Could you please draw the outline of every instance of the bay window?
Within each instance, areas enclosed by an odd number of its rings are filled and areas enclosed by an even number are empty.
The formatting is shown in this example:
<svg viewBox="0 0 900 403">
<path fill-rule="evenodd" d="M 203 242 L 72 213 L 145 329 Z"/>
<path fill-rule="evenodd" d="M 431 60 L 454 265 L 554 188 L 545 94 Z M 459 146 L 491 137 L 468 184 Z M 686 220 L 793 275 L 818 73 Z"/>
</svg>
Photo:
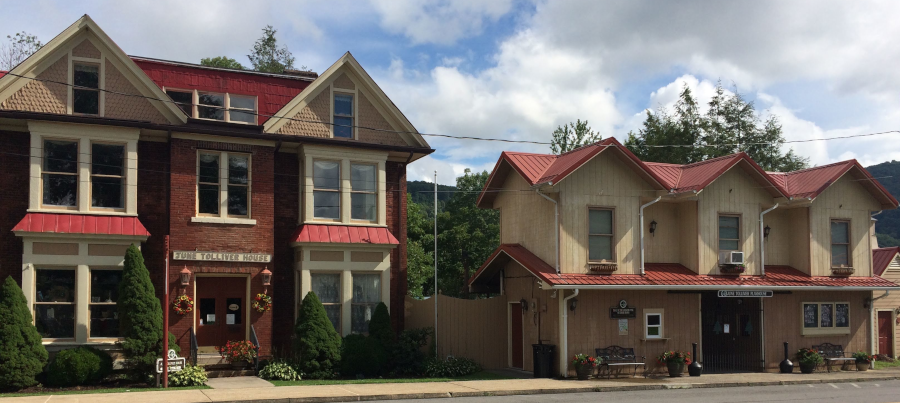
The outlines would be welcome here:
<svg viewBox="0 0 900 403">
<path fill-rule="evenodd" d="M 376 205 L 377 207 L 377 183 L 376 176 L 377 166 L 369 164 L 351 164 L 351 219 L 356 220 L 375 221 L 377 218 Z"/>
<path fill-rule="evenodd" d="M 79 149 L 77 141 L 63 140 L 43 140 L 42 187 L 42 202 L 43 206 L 66 207 L 76 207 L 78 195 L 78 159 Z"/>
<path fill-rule="evenodd" d="M 316 294 L 325 309 L 326 314 L 338 334 L 342 334 L 342 317 L 341 313 L 342 309 L 341 288 L 341 274 L 337 273 L 311 273 L 311 291 Z"/>
<path fill-rule="evenodd" d="M 75 339 L 76 269 L 46 268 L 36 268 L 35 273 L 35 299 L 33 304 L 35 325 L 39 334 L 44 338 L 57 339 Z"/>
<path fill-rule="evenodd" d="M 381 300 L 381 274 L 372 274 L 352 273 L 352 280 L 353 294 L 351 304 L 351 333 L 356 334 L 366 334 L 368 331 L 368 326 L 377 305 Z"/>
<path fill-rule="evenodd" d="M 81 114 L 95 115 L 99 114 L 100 92 L 99 83 L 100 69 L 99 65 L 90 64 L 74 63 L 73 82 L 74 86 L 72 91 L 73 99 L 72 105 L 74 113 Z"/>
<path fill-rule="evenodd" d="M 91 207 L 124 209 L 125 154 L 125 145 L 93 143 L 91 155 Z"/>
<path fill-rule="evenodd" d="M 339 220 L 341 216 L 340 200 L 341 198 L 341 184 L 340 163 L 335 161 L 317 161 L 313 161 L 313 191 L 314 217 Z"/>
<path fill-rule="evenodd" d="M 120 336 L 117 306 L 119 284 L 122 280 L 122 270 L 116 269 L 109 270 L 91 270 L 90 295 L 90 303 L 89 307 L 90 315 L 89 338 L 115 338 Z"/>
</svg>

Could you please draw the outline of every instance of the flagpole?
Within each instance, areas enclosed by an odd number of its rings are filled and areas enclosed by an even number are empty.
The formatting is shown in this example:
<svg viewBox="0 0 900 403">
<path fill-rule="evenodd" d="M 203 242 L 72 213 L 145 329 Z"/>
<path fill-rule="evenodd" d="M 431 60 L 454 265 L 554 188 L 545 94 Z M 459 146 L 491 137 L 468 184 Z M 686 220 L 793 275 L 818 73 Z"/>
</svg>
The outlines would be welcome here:
<svg viewBox="0 0 900 403">
<path fill-rule="evenodd" d="M 168 314 L 170 278 L 169 267 L 169 247 L 169 235 L 165 235 L 165 251 L 166 255 L 165 262 L 164 302 L 162 305 L 164 317 L 163 320 L 163 358 L 162 356 L 163 363 L 162 382 L 163 388 L 168 388 L 168 351 L 169 347 L 168 342 L 169 315 Z"/>
<path fill-rule="evenodd" d="M 435 352 L 439 357 L 438 348 L 438 275 L 437 268 L 438 270 L 437 257 L 437 220 L 438 204 L 437 206 L 438 198 L 437 193 L 438 189 L 437 182 L 437 173 L 435 170 L 434 175 L 434 293 L 433 291 L 434 299 L 434 315 L 435 313 L 434 334 Z"/>
</svg>

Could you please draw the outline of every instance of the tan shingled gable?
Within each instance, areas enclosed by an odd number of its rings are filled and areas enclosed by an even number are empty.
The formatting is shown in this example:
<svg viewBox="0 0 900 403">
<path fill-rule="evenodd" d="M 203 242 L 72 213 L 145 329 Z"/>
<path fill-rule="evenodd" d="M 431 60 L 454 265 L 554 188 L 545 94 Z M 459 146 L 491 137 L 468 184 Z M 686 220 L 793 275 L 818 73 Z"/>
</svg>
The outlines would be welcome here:
<svg viewBox="0 0 900 403">
<path fill-rule="evenodd" d="M 282 134 L 327 138 L 331 137 L 330 128 L 328 124 L 330 107 L 328 92 L 322 91 L 315 98 L 296 115 L 297 120 L 289 121 L 279 129 L 277 133 Z"/>
<path fill-rule="evenodd" d="M 68 64 L 68 56 L 64 55 L 38 75 L 37 78 L 44 81 L 31 80 L 0 104 L 0 109 L 59 114 L 65 114 L 67 109 L 67 86 L 48 82 L 52 81 L 65 82 L 67 78 Z"/>
</svg>

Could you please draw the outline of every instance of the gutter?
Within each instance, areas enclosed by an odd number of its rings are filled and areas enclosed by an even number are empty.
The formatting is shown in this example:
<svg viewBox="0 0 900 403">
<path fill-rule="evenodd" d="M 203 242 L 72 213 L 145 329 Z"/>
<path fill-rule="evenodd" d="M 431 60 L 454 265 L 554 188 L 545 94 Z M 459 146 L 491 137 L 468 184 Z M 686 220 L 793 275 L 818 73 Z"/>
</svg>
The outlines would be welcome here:
<svg viewBox="0 0 900 403">
<path fill-rule="evenodd" d="M 575 288 L 573 294 L 564 298 L 560 298 L 560 314 L 562 318 L 562 324 L 560 327 L 560 343 L 559 366 L 558 366 L 561 378 L 566 378 L 568 374 L 568 312 L 568 304 L 569 300 L 579 295 L 579 289 Z"/>
<path fill-rule="evenodd" d="M 640 231 L 640 275 L 643 276 L 645 275 L 645 266 L 644 268 L 645 259 L 644 255 L 645 249 L 644 222 L 644 209 L 649 206 L 654 204 L 660 201 L 662 196 L 660 196 L 652 201 L 641 206 L 639 211 Z"/>
<path fill-rule="evenodd" d="M 778 207 L 780 203 L 776 203 L 774 206 L 768 209 L 761 212 L 759 217 L 759 223 L 760 249 L 761 265 L 761 275 L 765 277 L 765 243 L 766 241 L 764 231 L 764 215 L 772 211 Z"/>
<path fill-rule="evenodd" d="M 555 223 L 554 227 L 555 231 L 555 237 L 556 259 L 555 269 L 557 274 L 560 274 L 560 242 L 559 219 L 559 207 L 558 202 L 540 191 L 540 189 L 535 189 L 536 193 L 554 204 L 555 214 Z"/>
</svg>

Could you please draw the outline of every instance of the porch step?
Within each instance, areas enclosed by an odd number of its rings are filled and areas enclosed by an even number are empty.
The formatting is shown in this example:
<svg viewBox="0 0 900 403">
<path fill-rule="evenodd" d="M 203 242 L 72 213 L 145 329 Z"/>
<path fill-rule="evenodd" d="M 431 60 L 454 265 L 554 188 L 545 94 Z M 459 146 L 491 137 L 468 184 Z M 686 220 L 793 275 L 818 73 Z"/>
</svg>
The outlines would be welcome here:
<svg viewBox="0 0 900 403">
<path fill-rule="evenodd" d="M 198 353 L 197 358 L 197 365 L 206 367 L 222 365 L 229 366 L 231 365 L 228 362 L 218 354 Z"/>
<path fill-rule="evenodd" d="M 241 376 L 256 376 L 255 371 L 251 370 L 242 370 L 220 369 L 215 369 L 211 370 L 207 369 L 207 377 L 210 378 L 240 377 Z"/>
</svg>

